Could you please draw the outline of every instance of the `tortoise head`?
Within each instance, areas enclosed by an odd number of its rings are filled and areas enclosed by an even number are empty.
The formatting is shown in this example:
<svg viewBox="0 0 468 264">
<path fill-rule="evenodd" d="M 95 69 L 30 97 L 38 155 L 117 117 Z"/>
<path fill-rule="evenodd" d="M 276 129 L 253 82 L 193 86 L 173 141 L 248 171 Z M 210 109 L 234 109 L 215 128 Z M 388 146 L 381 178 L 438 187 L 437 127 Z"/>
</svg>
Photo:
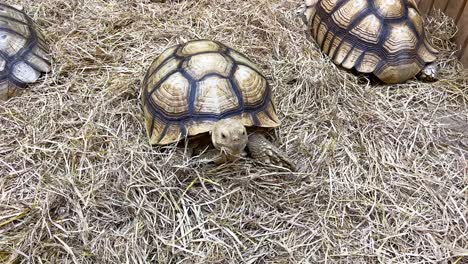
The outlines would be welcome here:
<svg viewBox="0 0 468 264">
<path fill-rule="evenodd" d="M 215 148 L 226 154 L 235 156 L 239 156 L 243 151 L 246 146 L 248 141 L 248 137 L 247 132 L 245 127 L 239 120 L 229 119 L 224 119 L 217 122 L 213 127 L 210 133 L 211 133 L 212 142 Z"/>
</svg>

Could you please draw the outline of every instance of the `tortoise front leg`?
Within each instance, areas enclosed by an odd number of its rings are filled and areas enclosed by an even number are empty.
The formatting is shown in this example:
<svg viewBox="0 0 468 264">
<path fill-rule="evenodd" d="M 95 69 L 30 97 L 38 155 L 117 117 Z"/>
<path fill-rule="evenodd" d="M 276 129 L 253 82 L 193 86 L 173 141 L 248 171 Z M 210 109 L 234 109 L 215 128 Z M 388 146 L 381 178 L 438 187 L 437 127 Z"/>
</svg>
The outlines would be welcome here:
<svg viewBox="0 0 468 264">
<path fill-rule="evenodd" d="M 261 134 L 259 133 L 254 133 L 249 136 L 249 140 L 247 146 L 253 158 L 267 164 L 272 164 L 288 168 L 294 171 L 296 170 L 295 165 L 289 158 L 287 158 L 285 153 L 280 150 L 276 147 Z"/>
</svg>

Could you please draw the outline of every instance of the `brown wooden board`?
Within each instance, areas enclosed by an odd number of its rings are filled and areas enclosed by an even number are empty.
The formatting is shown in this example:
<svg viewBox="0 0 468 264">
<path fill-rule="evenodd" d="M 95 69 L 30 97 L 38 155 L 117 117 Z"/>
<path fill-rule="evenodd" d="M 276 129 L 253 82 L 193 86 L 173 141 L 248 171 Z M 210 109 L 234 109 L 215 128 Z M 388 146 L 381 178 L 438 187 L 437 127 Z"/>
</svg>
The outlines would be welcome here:
<svg viewBox="0 0 468 264">
<path fill-rule="evenodd" d="M 446 8 L 447 9 L 449 2 L 452 2 L 449 0 L 434 0 L 433 6 L 432 9 L 440 9 L 440 10 L 445 12 Z"/>
<path fill-rule="evenodd" d="M 462 14 L 463 10 L 467 3 L 467 0 L 453 0 L 449 2 L 446 9 L 445 9 L 444 13 L 451 17 L 456 21 L 457 23 Z"/>
<path fill-rule="evenodd" d="M 457 24 L 459 31 L 456 37 L 456 41 L 460 48 L 459 56 L 461 61 L 465 67 L 466 68 L 468 68 L 468 5 L 465 5 L 464 8 L 463 12 L 458 21 Z"/>
<path fill-rule="evenodd" d="M 424 14 L 428 14 L 434 9 L 438 9 L 442 10 L 445 14 L 453 18 L 458 28 L 458 32 L 454 40 L 458 45 L 460 49 L 459 53 L 458 53 L 461 61 L 466 68 L 468 68 L 468 4 L 468 0 L 416 0 L 421 13 Z"/>
</svg>

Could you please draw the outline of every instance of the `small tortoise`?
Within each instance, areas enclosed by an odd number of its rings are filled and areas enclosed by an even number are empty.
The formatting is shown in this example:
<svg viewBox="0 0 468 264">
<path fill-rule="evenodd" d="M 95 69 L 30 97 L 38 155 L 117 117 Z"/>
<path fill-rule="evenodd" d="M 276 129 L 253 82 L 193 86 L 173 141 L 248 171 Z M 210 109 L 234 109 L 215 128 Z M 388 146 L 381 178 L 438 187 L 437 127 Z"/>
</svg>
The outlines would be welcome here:
<svg viewBox="0 0 468 264">
<path fill-rule="evenodd" d="M 161 53 L 153 62 L 146 74 L 142 83 L 141 98 L 149 142 L 153 145 L 161 145 L 177 142 L 182 138 L 188 137 L 189 155 L 199 153 L 203 160 L 213 161 L 218 164 L 229 161 L 233 161 L 246 154 L 244 150 L 246 146 L 252 157 L 266 163 L 287 167 L 294 169 L 294 164 L 284 154 L 265 138 L 263 133 L 280 125 L 272 98 L 272 91 L 266 79 L 255 64 L 239 52 L 216 41 L 201 39 L 170 47 Z M 203 148 L 212 144 L 216 147 L 200 153 Z"/>
<path fill-rule="evenodd" d="M 422 19 L 414 0 L 305 0 L 305 5 L 302 14 L 303 21 L 307 24 L 310 35 L 317 43 L 322 51 L 329 56 L 335 64 L 349 70 L 354 70 L 359 73 L 372 74 L 385 83 L 401 83 L 416 76 L 423 80 L 430 81 L 436 79 L 437 69 L 436 58 L 438 51 L 431 46 L 426 38 Z"/>
<path fill-rule="evenodd" d="M 18 93 L 29 83 L 35 82 L 43 72 L 50 72 L 50 61 L 48 57 L 48 48 L 42 34 L 37 28 L 35 23 L 26 13 L 22 11 L 22 7 L 16 6 L 11 6 L 4 4 L 0 4 L 0 100 L 5 100 L 13 96 Z"/>
</svg>

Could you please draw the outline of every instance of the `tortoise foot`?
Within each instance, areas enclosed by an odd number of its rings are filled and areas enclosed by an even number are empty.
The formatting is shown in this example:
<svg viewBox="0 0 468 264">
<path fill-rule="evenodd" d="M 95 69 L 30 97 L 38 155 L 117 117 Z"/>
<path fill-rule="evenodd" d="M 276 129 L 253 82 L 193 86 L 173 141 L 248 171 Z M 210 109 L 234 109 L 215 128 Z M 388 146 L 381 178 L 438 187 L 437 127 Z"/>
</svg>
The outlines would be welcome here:
<svg viewBox="0 0 468 264">
<path fill-rule="evenodd" d="M 426 82 L 433 82 L 437 80 L 437 76 L 439 69 L 437 63 L 433 63 L 426 65 L 421 71 L 418 76 L 418 80 L 419 79 Z"/>
</svg>

